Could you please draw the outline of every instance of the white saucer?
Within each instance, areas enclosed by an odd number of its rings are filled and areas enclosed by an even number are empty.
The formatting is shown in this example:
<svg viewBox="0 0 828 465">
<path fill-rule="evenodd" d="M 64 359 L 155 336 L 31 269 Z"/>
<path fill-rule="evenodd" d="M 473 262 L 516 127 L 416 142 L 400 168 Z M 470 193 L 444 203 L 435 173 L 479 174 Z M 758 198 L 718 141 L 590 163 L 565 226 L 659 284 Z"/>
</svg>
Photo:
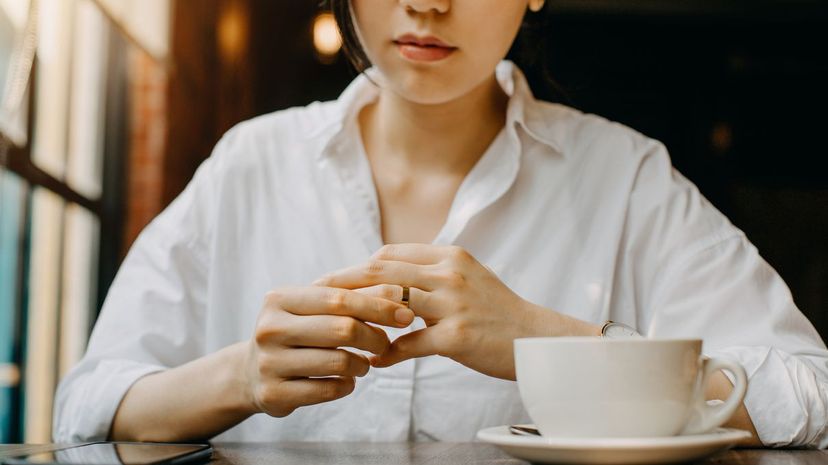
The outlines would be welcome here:
<svg viewBox="0 0 828 465">
<path fill-rule="evenodd" d="M 705 434 L 650 438 L 549 438 L 517 435 L 511 434 L 507 426 L 500 426 L 480 430 L 476 436 L 479 440 L 497 445 L 506 452 L 518 458 L 536 463 L 559 464 L 619 465 L 624 464 L 655 464 L 685 462 L 695 460 L 728 449 L 741 440 L 751 437 L 750 433 L 743 430 L 728 428 L 720 428 Z"/>
</svg>

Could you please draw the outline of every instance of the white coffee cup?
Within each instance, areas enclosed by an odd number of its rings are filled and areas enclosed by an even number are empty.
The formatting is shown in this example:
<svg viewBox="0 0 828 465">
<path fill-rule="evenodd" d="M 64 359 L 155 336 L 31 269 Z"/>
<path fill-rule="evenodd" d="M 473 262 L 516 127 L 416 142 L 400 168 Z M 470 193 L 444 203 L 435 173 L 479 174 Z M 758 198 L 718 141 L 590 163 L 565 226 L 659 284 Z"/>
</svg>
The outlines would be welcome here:
<svg viewBox="0 0 828 465">
<path fill-rule="evenodd" d="M 737 363 L 720 359 L 711 359 L 701 356 L 702 340 L 667 340 L 647 339 L 613 340 L 589 337 L 568 338 L 527 338 L 514 340 L 514 350 L 517 382 L 525 408 L 544 437 L 654 437 L 704 433 L 725 423 L 741 404 L 747 387 L 745 370 Z M 705 399 L 705 386 L 710 375 L 719 370 L 727 370 L 734 377 L 734 387 L 728 399 L 718 405 L 708 405 Z"/>
</svg>

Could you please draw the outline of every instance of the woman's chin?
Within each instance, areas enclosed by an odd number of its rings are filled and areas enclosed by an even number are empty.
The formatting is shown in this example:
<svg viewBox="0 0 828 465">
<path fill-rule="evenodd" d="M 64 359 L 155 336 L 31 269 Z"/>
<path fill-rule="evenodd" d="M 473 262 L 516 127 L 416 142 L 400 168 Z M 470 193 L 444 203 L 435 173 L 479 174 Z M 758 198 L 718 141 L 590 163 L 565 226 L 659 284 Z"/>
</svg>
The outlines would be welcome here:
<svg viewBox="0 0 828 465">
<path fill-rule="evenodd" d="M 396 79 L 393 81 L 387 81 L 390 89 L 401 98 L 411 103 L 422 105 L 438 105 L 447 103 L 457 99 L 466 93 L 462 86 L 454 85 L 448 80 L 443 79 L 418 76 L 420 77 L 410 77 L 403 79 Z"/>
<path fill-rule="evenodd" d="M 438 66 L 412 66 L 408 64 L 394 63 L 394 66 L 386 67 L 381 65 L 376 67 L 379 71 L 380 78 L 378 82 L 381 87 L 392 90 L 399 97 L 409 102 L 422 105 L 436 105 L 445 104 L 461 98 L 482 84 L 474 78 L 482 74 L 493 75 L 494 71 L 494 65 L 482 72 L 470 72 L 468 68 L 456 65 L 442 67 Z"/>
</svg>

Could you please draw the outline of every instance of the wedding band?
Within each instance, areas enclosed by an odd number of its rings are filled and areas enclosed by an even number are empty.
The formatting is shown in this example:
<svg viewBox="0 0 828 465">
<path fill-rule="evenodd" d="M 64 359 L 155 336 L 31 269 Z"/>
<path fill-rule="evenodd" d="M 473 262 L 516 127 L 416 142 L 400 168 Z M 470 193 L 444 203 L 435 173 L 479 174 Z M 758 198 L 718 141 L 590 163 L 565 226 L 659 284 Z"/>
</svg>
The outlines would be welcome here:
<svg viewBox="0 0 828 465">
<path fill-rule="evenodd" d="M 401 303 L 407 307 L 409 307 L 410 288 L 407 286 L 402 286 L 402 296 Z"/>
</svg>

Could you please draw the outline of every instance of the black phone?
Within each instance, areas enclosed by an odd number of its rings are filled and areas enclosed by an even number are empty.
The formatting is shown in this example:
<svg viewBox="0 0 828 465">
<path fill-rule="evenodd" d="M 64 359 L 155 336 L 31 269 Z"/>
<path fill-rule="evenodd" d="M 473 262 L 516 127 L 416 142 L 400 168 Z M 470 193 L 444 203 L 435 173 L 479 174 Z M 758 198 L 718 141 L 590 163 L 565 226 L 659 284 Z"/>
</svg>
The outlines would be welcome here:
<svg viewBox="0 0 828 465">
<path fill-rule="evenodd" d="M 212 447 L 208 444 L 136 443 L 132 442 L 98 442 L 60 448 L 53 451 L 27 454 L 3 459 L 3 464 L 10 465 L 175 465 L 210 461 L 212 454 Z"/>
</svg>

